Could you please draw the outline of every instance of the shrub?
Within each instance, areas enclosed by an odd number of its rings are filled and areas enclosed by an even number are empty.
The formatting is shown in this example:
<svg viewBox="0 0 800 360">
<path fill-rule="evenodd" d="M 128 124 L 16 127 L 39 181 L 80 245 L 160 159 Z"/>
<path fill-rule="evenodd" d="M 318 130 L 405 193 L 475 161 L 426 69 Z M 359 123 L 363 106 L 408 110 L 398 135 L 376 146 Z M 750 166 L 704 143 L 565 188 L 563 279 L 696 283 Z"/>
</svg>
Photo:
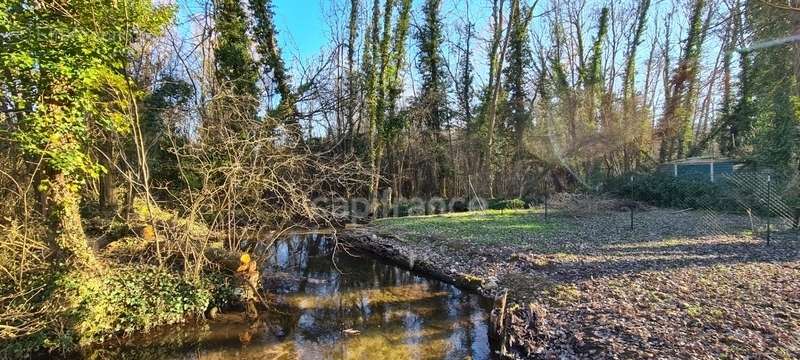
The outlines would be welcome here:
<svg viewBox="0 0 800 360">
<path fill-rule="evenodd" d="M 506 200 L 498 199 L 494 199 L 489 202 L 489 209 L 494 210 L 513 210 L 524 209 L 526 206 L 525 202 L 521 199 L 515 199 Z"/>
<path fill-rule="evenodd" d="M 34 328 L 28 333 L 13 337 L 0 347 L 0 358 L 17 358 L 40 352 L 68 354 L 84 346 L 100 343 L 116 335 L 128 335 L 134 332 L 147 331 L 159 326 L 175 324 L 203 314 L 210 304 L 221 305 L 230 289 L 225 281 L 217 283 L 213 277 L 205 277 L 199 285 L 186 281 L 177 273 L 151 266 L 140 265 L 111 267 L 103 271 L 90 273 L 60 269 L 50 269 L 30 278 L 34 283 L 32 289 L 42 286 L 37 296 L 28 299 L 23 303 L 3 303 L 0 310 L 25 311 L 45 325 Z M 13 324 L 26 325 L 24 318 Z M 1 285 L 0 291 L 9 292 Z"/>
<path fill-rule="evenodd" d="M 61 285 L 66 292 L 66 297 L 72 308 L 71 314 L 78 343 L 84 345 L 103 341 L 115 334 L 129 334 L 136 331 L 147 331 L 157 326 L 179 323 L 191 317 L 202 315 L 212 301 L 212 292 L 207 284 L 199 285 L 189 283 L 176 274 L 150 266 L 128 266 L 111 269 L 100 275 L 89 275 L 73 273 L 63 279 Z"/>
<path fill-rule="evenodd" d="M 728 198 L 724 185 L 720 184 L 658 174 L 635 176 L 632 182 L 630 176 L 625 176 L 613 179 L 606 184 L 606 190 L 618 196 L 644 202 L 661 207 L 706 209 L 733 210 L 737 207 L 736 203 Z"/>
<path fill-rule="evenodd" d="M 406 201 L 402 201 L 397 203 L 393 207 L 389 209 L 389 213 L 391 216 L 402 217 L 420 215 L 425 215 L 425 208 L 421 204 L 413 202 Z"/>
<path fill-rule="evenodd" d="M 469 206 L 466 200 L 458 199 L 452 201 L 452 211 L 457 213 L 461 213 L 469 211 Z"/>
</svg>

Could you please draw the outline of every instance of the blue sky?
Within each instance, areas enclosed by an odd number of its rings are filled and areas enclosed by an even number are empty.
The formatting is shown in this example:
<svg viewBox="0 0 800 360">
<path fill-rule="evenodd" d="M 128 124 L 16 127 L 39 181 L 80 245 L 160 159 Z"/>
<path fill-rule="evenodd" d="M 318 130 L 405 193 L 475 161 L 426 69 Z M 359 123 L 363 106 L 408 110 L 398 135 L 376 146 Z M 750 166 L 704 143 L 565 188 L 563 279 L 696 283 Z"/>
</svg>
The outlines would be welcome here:
<svg viewBox="0 0 800 360">
<path fill-rule="evenodd" d="M 327 2 L 329 0 L 272 0 L 275 8 L 275 21 L 282 47 L 293 56 L 299 56 L 304 60 L 318 53 L 320 48 L 327 44 L 326 24 L 323 18 L 321 1 Z"/>
<path fill-rule="evenodd" d="M 306 60 L 320 53 L 320 49 L 329 44 L 329 25 L 327 16 L 331 11 L 330 7 L 337 1 L 330 0 L 273 0 L 276 26 L 279 32 L 279 41 L 286 55 Z M 489 11 L 489 1 L 462 0 L 445 0 L 442 11 L 445 18 L 452 18 L 464 13 L 465 2 L 471 2 L 469 11 L 479 29 L 485 21 L 475 21 L 477 17 L 488 15 Z M 419 13 L 423 0 L 415 0 L 412 9 L 413 14 Z M 371 7 L 371 1 L 361 0 L 362 11 L 368 11 Z M 341 21 L 347 20 L 346 7 L 340 16 Z M 349 5 L 349 1 L 339 1 L 344 7 Z"/>
<path fill-rule="evenodd" d="M 278 40 L 285 60 L 296 77 L 313 62 L 317 62 L 320 56 L 330 54 L 332 26 L 344 32 L 348 15 L 350 0 L 273 0 L 276 26 L 279 32 Z M 485 45 L 490 33 L 489 24 L 489 16 L 491 12 L 491 0 L 444 0 L 441 11 L 442 16 L 446 24 L 446 38 L 455 42 L 459 38 L 454 32 L 461 27 L 468 6 L 471 21 L 475 24 L 476 38 L 473 44 L 473 64 L 476 68 L 476 86 L 484 83 L 486 62 Z M 583 41 L 591 41 L 600 7 L 605 6 L 613 6 L 619 11 L 632 11 L 631 6 L 635 6 L 636 1 L 627 1 L 622 5 L 612 0 L 589 0 L 583 12 L 585 37 Z M 646 39 L 652 39 L 655 29 L 664 27 L 664 18 L 672 9 L 672 2 L 668 0 L 654 0 L 649 16 Z M 177 2 L 180 9 L 179 23 L 191 16 L 204 14 L 203 5 L 208 6 L 210 0 L 170 0 Z M 678 6 L 675 10 L 673 41 L 682 36 L 686 21 L 685 17 L 690 9 Z M 409 48 L 406 86 L 414 86 L 415 73 L 414 58 L 415 54 L 413 37 L 409 37 L 407 44 Z M 555 6 L 560 7 L 571 0 L 525 0 L 529 4 L 539 2 L 534 14 L 539 15 Z M 533 31 L 541 34 L 549 32 L 549 25 L 544 18 L 535 18 L 531 24 Z M 420 20 L 420 11 L 424 0 L 413 0 L 412 17 L 412 35 L 414 24 Z M 372 0 L 360 0 L 362 22 L 371 8 Z M 455 64 L 454 54 L 450 53 L 451 44 L 445 43 L 444 51 L 449 63 Z M 649 45 L 643 45 L 638 54 L 640 65 L 644 62 Z M 619 51 L 614 62 L 619 62 L 624 55 L 624 51 Z M 359 42 L 363 40 L 363 33 L 359 33 Z M 673 52 L 679 48 L 677 44 L 673 44 Z M 338 25 L 333 25 L 331 21 L 339 21 Z M 645 77 L 639 76 L 638 81 L 643 81 Z M 185 33 L 192 32 L 184 28 Z M 615 29 L 623 32 L 627 29 Z M 712 38 L 709 43 L 716 41 Z M 338 6 L 337 11 L 332 8 Z"/>
<path fill-rule="evenodd" d="M 339 21 L 344 21 L 348 18 L 346 13 L 349 0 L 273 0 L 276 26 L 279 32 L 279 44 L 291 64 L 298 58 L 304 62 L 320 54 L 320 50 L 330 44 L 329 38 L 330 26 L 328 19 L 333 4 L 338 3 L 342 7 Z M 488 1 L 462 0 L 445 0 L 442 11 L 445 18 L 452 18 L 459 17 L 464 13 L 465 3 L 470 2 L 469 11 L 479 30 L 487 23 L 479 18 L 487 16 L 490 10 Z M 188 18 L 193 14 L 203 14 L 203 0 L 174 0 L 179 6 L 179 22 Z M 422 0 L 414 0 L 413 13 L 418 13 L 422 5 Z M 361 0 L 362 11 L 371 6 L 371 1 Z"/>
</svg>

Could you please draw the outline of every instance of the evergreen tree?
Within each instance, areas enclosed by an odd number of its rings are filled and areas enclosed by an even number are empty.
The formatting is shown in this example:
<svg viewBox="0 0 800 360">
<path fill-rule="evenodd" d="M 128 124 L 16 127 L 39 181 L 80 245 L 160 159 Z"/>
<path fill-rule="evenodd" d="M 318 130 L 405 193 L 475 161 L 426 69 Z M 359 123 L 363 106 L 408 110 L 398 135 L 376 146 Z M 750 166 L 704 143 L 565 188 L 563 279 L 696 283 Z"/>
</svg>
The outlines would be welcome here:
<svg viewBox="0 0 800 360">
<path fill-rule="evenodd" d="M 512 17 L 509 25 L 511 33 L 509 40 L 507 56 L 507 66 L 504 70 L 505 80 L 505 90 L 508 95 L 508 102 L 507 106 L 509 126 L 513 131 L 517 155 L 521 152 L 524 133 L 531 121 L 528 106 L 530 102 L 528 93 L 526 88 L 528 71 L 532 63 L 532 54 L 529 43 L 528 27 L 532 16 L 532 9 L 528 7 L 520 8 L 519 2 L 515 0 L 512 4 Z"/>
<path fill-rule="evenodd" d="M 441 194 L 440 178 L 444 178 L 449 170 L 446 160 L 445 151 L 442 136 L 442 131 L 449 115 L 447 105 L 447 78 L 444 60 L 441 47 L 444 39 L 443 32 L 443 23 L 440 12 L 442 0 L 426 0 L 422 9 L 424 21 L 416 34 L 416 38 L 419 49 L 419 54 L 417 66 L 422 79 L 421 94 L 417 102 L 424 111 L 426 133 L 431 146 L 434 159 L 430 164 L 428 171 L 428 192 L 432 194 Z"/>
<path fill-rule="evenodd" d="M 798 169 L 798 128 L 800 124 L 795 107 L 796 98 L 800 91 L 797 77 L 792 76 L 798 61 L 791 43 L 752 50 L 752 67 L 747 80 L 752 107 L 749 112 L 753 117 L 752 153 L 749 157 L 761 164 L 786 173 L 795 173 Z M 754 42 L 761 42 L 780 38 L 795 30 L 796 23 L 792 13 L 772 7 L 762 2 L 752 1 L 747 22 L 754 34 Z M 751 145 L 746 142 L 741 145 L 745 149 Z"/>
<path fill-rule="evenodd" d="M 282 58 L 281 51 L 277 43 L 277 32 L 273 21 L 272 0 L 249 0 L 250 10 L 254 19 L 253 32 L 256 44 L 256 50 L 260 58 L 259 63 L 262 73 L 266 76 L 270 76 L 277 92 L 280 96 L 280 101 L 277 110 L 271 115 L 282 120 L 287 127 L 291 136 L 296 140 L 300 140 L 302 136 L 299 125 L 296 95 L 292 89 L 290 76 L 287 68 Z"/>
<path fill-rule="evenodd" d="M 229 90 L 231 94 L 237 101 L 225 103 L 233 103 L 247 118 L 255 119 L 258 112 L 260 92 L 257 85 L 258 77 L 258 70 L 251 53 L 251 41 L 247 34 L 248 25 L 246 15 L 240 4 L 239 0 L 216 0 L 215 5 L 214 17 L 216 38 L 216 45 L 214 50 L 215 70 L 215 76 L 220 85 Z"/>
<path fill-rule="evenodd" d="M 720 141 L 720 149 L 723 154 L 731 156 L 740 155 L 739 151 L 743 145 L 748 144 L 752 141 L 752 136 L 755 117 L 755 112 L 753 100 L 753 83 L 751 78 L 752 68 L 750 53 L 742 52 L 741 57 L 741 67 L 739 91 L 739 98 L 737 103 L 723 119 L 726 125 L 726 131 L 722 133 Z"/>
<path fill-rule="evenodd" d="M 144 143 L 149 144 L 148 157 L 148 165 L 154 182 L 162 184 L 179 184 L 183 181 L 177 176 L 179 174 L 176 157 L 167 149 L 172 146 L 163 136 L 172 124 L 165 123 L 166 113 L 173 111 L 186 111 L 194 90 L 189 83 L 168 74 L 154 90 L 142 100 L 142 131 L 144 139 Z"/>
<path fill-rule="evenodd" d="M 464 45 L 460 49 L 458 64 L 458 79 L 455 85 L 462 119 L 469 132 L 472 128 L 473 122 L 473 115 L 472 102 L 474 95 L 473 91 L 474 75 L 474 67 L 471 59 L 473 54 L 472 45 L 472 39 L 474 35 L 474 24 L 468 21 L 464 26 L 462 35 L 464 39 L 463 41 Z"/>
</svg>

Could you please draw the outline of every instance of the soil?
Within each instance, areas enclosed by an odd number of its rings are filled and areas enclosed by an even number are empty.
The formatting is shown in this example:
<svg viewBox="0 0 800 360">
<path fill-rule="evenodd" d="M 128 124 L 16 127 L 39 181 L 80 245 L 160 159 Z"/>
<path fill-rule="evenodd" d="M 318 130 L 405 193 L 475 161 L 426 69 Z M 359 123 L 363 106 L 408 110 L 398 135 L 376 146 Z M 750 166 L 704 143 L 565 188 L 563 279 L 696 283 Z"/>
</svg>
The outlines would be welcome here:
<svg viewBox="0 0 800 360">
<path fill-rule="evenodd" d="M 433 233 L 422 236 L 375 225 L 353 229 L 343 236 L 343 243 L 389 258 L 434 277 L 473 289 L 485 295 L 496 297 L 508 290 L 509 311 L 506 322 L 506 356 L 513 358 L 575 359 L 595 358 L 800 358 L 800 245 L 794 232 L 773 235 L 769 246 L 762 238 L 751 236 L 751 220 L 745 216 L 696 211 L 627 206 L 635 209 L 633 230 L 629 212 L 613 204 L 595 209 L 572 211 L 565 206 L 550 213 L 547 221 L 559 224 L 554 231 L 532 232 L 515 240 L 492 243 L 464 241 Z M 537 221 L 546 221 L 540 213 Z"/>
</svg>

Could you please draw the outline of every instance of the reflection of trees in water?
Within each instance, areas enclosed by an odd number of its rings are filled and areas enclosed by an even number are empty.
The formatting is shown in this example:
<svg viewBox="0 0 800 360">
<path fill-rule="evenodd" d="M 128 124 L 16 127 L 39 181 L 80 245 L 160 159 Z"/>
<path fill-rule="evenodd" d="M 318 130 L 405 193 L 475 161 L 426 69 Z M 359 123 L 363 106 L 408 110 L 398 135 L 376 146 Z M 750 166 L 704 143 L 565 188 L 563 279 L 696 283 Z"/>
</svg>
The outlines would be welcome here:
<svg viewBox="0 0 800 360">
<path fill-rule="evenodd" d="M 254 331 L 243 324 L 240 328 L 222 327 L 211 331 L 206 335 L 186 336 L 169 347 L 178 349 L 173 355 L 189 355 L 191 348 L 203 352 L 203 358 L 220 358 L 236 353 L 240 358 L 281 357 L 306 359 L 327 358 L 415 358 L 480 359 L 489 357 L 487 316 L 478 297 L 461 291 L 450 285 L 416 276 L 411 272 L 364 257 L 355 257 L 343 252 L 336 253 L 336 263 L 341 273 L 332 265 L 333 243 L 322 236 L 293 236 L 278 242 L 262 254 L 267 259 L 267 268 L 291 273 L 302 279 L 296 293 L 284 295 L 279 308 L 274 308 L 264 320 L 267 325 Z M 272 335 L 271 329 L 280 326 L 288 336 L 281 340 Z M 240 343 L 237 335 L 248 330 L 250 343 L 244 347 Z M 342 331 L 346 329 L 355 329 L 362 332 L 357 336 L 345 336 Z"/>
</svg>

